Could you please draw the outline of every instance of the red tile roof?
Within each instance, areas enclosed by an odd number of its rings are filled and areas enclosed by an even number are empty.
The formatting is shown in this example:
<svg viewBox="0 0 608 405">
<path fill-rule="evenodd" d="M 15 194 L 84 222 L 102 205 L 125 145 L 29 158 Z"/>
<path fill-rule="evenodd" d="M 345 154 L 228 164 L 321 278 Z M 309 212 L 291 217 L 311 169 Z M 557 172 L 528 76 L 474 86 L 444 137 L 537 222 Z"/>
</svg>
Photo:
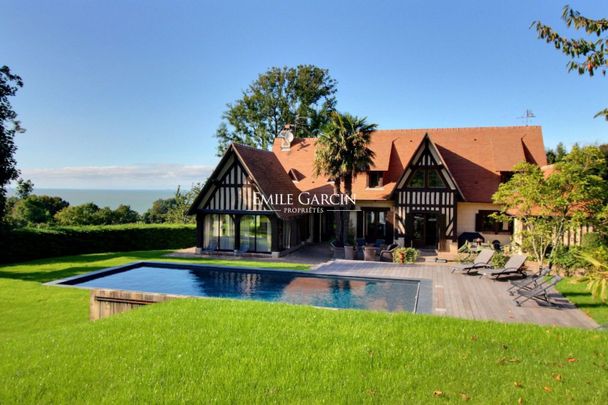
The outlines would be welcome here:
<svg viewBox="0 0 608 405">
<path fill-rule="evenodd" d="M 296 215 L 284 212 L 283 208 L 297 208 L 302 206 L 297 201 L 297 197 L 300 191 L 295 185 L 288 173 L 283 167 L 277 158 L 276 154 L 270 151 L 263 150 L 239 144 L 232 144 L 233 148 L 243 162 L 262 192 L 269 197 L 274 194 L 292 194 L 294 197 L 294 205 L 284 205 L 274 204 L 271 208 L 277 211 L 278 216 L 285 219 Z"/>
<path fill-rule="evenodd" d="M 474 202 L 491 202 L 491 196 L 497 189 L 501 171 L 510 171 L 514 165 L 522 161 L 526 161 L 542 166 L 547 164 L 540 126 L 520 126 L 515 127 L 455 128 L 392 130 L 377 130 L 372 136 L 370 147 L 376 154 L 373 169 L 384 171 L 383 187 L 371 189 L 367 188 L 367 176 L 363 174 L 358 176 L 353 183 L 353 192 L 357 200 L 380 200 L 388 198 L 426 133 L 436 146 L 467 201 Z M 294 185 L 301 191 L 332 193 L 332 187 L 325 177 L 313 177 L 313 166 L 316 138 L 303 138 L 294 140 L 289 151 L 281 151 L 281 139 L 276 139 L 272 150 L 282 167 L 282 172 L 288 180 L 288 172 L 292 169 L 296 170 L 304 177 Z M 278 173 L 272 168 L 273 178 L 278 179 Z M 263 166 L 268 168 L 273 165 L 268 162 Z"/>
</svg>

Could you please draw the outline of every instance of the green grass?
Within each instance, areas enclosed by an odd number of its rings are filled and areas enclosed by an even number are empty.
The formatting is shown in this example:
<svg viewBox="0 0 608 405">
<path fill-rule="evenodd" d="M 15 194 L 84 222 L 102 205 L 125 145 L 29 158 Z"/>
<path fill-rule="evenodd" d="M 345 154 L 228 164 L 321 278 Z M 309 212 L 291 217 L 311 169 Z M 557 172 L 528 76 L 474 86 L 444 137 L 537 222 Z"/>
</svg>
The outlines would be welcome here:
<svg viewBox="0 0 608 405">
<path fill-rule="evenodd" d="M 608 325 L 608 305 L 603 303 L 599 299 L 594 299 L 586 287 L 587 283 L 583 282 L 578 282 L 574 279 L 570 278 L 562 281 L 557 285 L 557 289 L 572 302 L 601 325 Z"/>
<path fill-rule="evenodd" d="M 123 264 L 136 261 L 147 261 L 182 262 L 235 266 L 245 266 L 288 269 L 293 270 L 307 270 L 310 266 L 303 264 L 297 264 L 278 262 L 263 262 L 247 260 L 230 260 L 215 258 L 202 258 L 198 259 L 186 258 L 176 258 L 164 257 L 165 254 L 173 252 L 173 250 L 154 250 L 150 251 L 144 251 L 90 254 L 37 260 L 19 264 L 7 265 L 0 267 L 0 278 L 7 278 L 41 282 L 42 283 Z"/>
<path fill-rule="evenodd" d="M 292 305 L 217 299 L 181 300 L 157 304 L 95 322 L 87 321 L 88 292 L 70 288 L 42 286 L 40 282 L 135 260 L 158 260 L 163 251 L 92 255 L 45 260 L 0 268 L 0 403 L 126 403 L 199 402 L 244 403 L 269 402 L 410 403 L 431 402 L 516 403 L 520 397 L 526 403 L 560 403 L 568 401 L 603 404 L 608 402 L 608 332 L 471 321 L 420 315 L 331 310 Z M 238 265 L 260 265 L 255 262 L 238 261 Z M 236 262 L 212 261 L 217 264 Z"/>
</svg>

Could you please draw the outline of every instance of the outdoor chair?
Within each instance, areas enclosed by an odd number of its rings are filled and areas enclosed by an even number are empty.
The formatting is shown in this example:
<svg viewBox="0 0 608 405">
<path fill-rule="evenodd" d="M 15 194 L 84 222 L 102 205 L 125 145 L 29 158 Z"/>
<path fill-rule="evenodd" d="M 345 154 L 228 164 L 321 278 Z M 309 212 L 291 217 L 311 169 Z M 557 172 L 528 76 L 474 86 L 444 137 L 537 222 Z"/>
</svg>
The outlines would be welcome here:
<svg viewBox="0 0 608 405">
<path fill-rule="evenodd" d="M 467 274 L 476 273 L 482 269 L 490 267 L 490 262 L 495 252 L 491 249 L 483 249 L 474 259 L 473 263 L 459 263 L 452 265 L 452 273 L 456 270 L 460 270 Z"/>
<path fill-rule="evenodd" d="M 385 260 L 385 259 L 392 262 L 393 260 L 393 251 L 400 246 L 396 243 L 394 243 L 389 245 L 386 249 L 381 250 L 380 255 L 380 261 Z"/>
<path fill-rule="evenodd" d="M 518 291 L 517 296 L 514 300 L 515 304 L 518 306 L 531 299 L 545 302 L 551 305 L 558 305 L 551 301 L 548 293 L 550 289 L 554 287 L 562 278 L 558 276 L 554 276 L 550 281 L 540 284 L 536 287 L 532 289 L 528 290 L 524 289 Z"/>
<path fill-rule="evenodd" d="M 504 268 L 479 270 L 480 276 L 486 276 L 493 277 L 496 279 L 503 276 L 509 276 L 517 274 L 521 275 L 525 277 L 524 266 L 527 257 L 524 255 L 512 255 L 504 266 Z"/>
<path fill-rule="evenodd" d="M 537 273 L 528 278 L 517 280 L 510 280 L 511 285 L 507 291 L 510 295 L 514 295 L 515 291 L 520 290 L 530 290 L 535 288 L 542 283 L 549 274 L 551 269 L 547 267 L 542 269 Z"/>
<path fill-rule="evenodd" d="M 359 259 L 363 259 L 364 255 L 364 248 L 366 244 L 366 242 L 365 238 L 357 238 L 356 241 L 356 258 Z"/>
<path fill-rule="evenodd" d="M 374 246 L 376 250 L 376 255 L 379 256 L 382 250 L 386 247 L 385 240 L 383 239 L 376 239 Z"/>
</svg>

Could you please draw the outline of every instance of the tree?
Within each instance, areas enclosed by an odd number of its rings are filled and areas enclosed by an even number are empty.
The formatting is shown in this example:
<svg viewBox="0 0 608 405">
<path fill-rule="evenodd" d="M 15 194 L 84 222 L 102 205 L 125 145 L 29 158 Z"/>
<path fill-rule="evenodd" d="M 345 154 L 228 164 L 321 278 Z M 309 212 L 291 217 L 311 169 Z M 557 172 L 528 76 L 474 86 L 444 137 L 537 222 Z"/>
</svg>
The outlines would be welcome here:
<svg viewBox="0 0 608 405">
<path fill-rule="evenodd" d="M 100 209 L 95 203 L 88 203 L 80 205 L 67 207 L 58 212 L 55 216 L 55 220 L 61 225 L 99 225 L 103 224 L 103 219 L 99 214 Z"/>
<path fill-rule="evenodd" d="M 170 223 L 191 223 L 195 222 L 195 217 L 187 215 L 187 212 L 194 201 L 202 189 L 203 187 L 203 183 L 194 183 L 192 186 L 190 191 L 183 193 L 179 185 L 173 199 L 174 203 L 167 212 L 165 216 L 165 222 Z"/>
<path fill-rule="evenodd" d="M 168 212 L 174 208 L 176 204 L 176 201 L 174 197 L 166 199 L 159 199 L 153 202 L 152 207 L 145 212 L 143 216 L 143 221 L 146 223 L 162 223 L 166 222 L 166 217 Z"/>
<path fill-rule="evenodd" d="M 53 218 L 49 211 L 36 196 L 30 196 L 26 198 L 18 200 L 14 205 L 10 213 L 10 218 L 14 224 L 22 226 L 29 225 L 49 223 L 53 220 Z"/>
<path fill-rule="evenodd" d="M 608 181 L 608 144 L 602 144 L 598 146 L 598 147 L 601 153 L 603 154 L 606 161 L 607 165 L 606 175 L 604 176 L 604 180 Z"/>
<path fill-rule="evenodd" d="M 515 217 L 522 226 L 521 233 L 522 249 L 531 254 L 542 266 L 550 247 L 554 253 L 561 246 L 565 232 L 587 221 L 593 221 L 605 207 L 608 190 L 603 177 L 606 172 L 606 161 L 598 148 L 593 146 L 581 147 L 575 145 L 570 153 L 566 155 L 562 161 L 555 164 L 555 170 L 547 177 L 538 166 L 527 163 L 521 163 L 514 168 L 515 174 L 509 181 L 500 185 L 498 190 L 493 196 L 493 202 L 502 206 L 502 213 L 496 219 L 503 220 L 510 216 Z"/>
<path fill-rule="evenodd" d="M 19 179 L 17 182 L 16 193 L 18 197 L 18 198 L 23 199 L 27 198 L 29 196 L 33 193 L 34 185 L 32 181 L 30 180 Z"/>
<path fill-rule="evenodd" d="M 553 43 L 555 47 L 570 58 L 570 62 L 567 64 L 569 71 L 576 71 L 580 75 L 588 74 L 592 77 L 598 69 L 605 76 L 608 65 L 608 36 L 604 34 L 608 32 L 608 19 L 599 19 L 595 20 L 583 16 L 577 11 L 573 10 L 570 6 L 566 5 L 563 9 L 562 18 L 565 22 L 568 28 L 574 27 L 576 30 L 583 29 L 589 38 L 580 38 L 578 39 L 568 38 L 557 33 L 555 30 L 539 21 L 535 21 L 532 25 L 536 30 L 540 39 L 544 39 L 548 43 Z M 608 108 L 597 113 L 594 117 L 603 116 L 608 121 Z"/>
<path fill-rule="evenodd" d="M 19 172 L 16 167 L 16 161 L 14 157 L 17 148 L 14 142 L 15 133 L 24 132 L 24 130 L 17 119 L 17 115 L 13 109 L 11 104 L 8 98 L 16 95 L 17 90 L 23 86 L 23 81 L 19 76 L 12 73 L 7 65 L 0 68 L 0 223 L 4 220 L 6 212 L 6 186 L 13 180 L 17 179 Z"/>
<path fill-rule="evenodd" d="M 235 142 L 268 150 L 285 125 L 292 123 L 295 137 L 316 136 L 327 122 L 330 113 L 335 110 L 336 100 L 336 81 L 330 77 L 328 70 L 311 65 L 300 65 L 296 67 L 274 67 L 259 76 L 243 93 L 241 98 L 235 102 L 227 104 L 227 109 L 223 115 L 223 120 L 216 133 L 218 141 L 218 155 L 222 155 L 231 142 Z"/>
<path fill-rule="evenodd" d="M 338 157 L 339 152 L 342 148 L 342 138 L 334 135 L 329 132 L 323 132 L 317 140 L 316 146 L 315 157 L 313 163 L 315 177 L 322 176 L 332 180 L 333 194 L 341 194 L 341 163 Z M 342 245 L 344 241 L 343 227 L 340 225 L 342 222 L 342 210 L 334 210 L 334 225 L 335 239 L 338 245 Z"/>
<path fill-rule="evenodd" d="M 114 210 L 108 207 L 99 208 L 95 203 L 87 203 L 82 205 L 66 207 L 54 215 L 56 221 L 61 225 L 107 225 L 133 223 L 138 222 L 140 218 L 139 214 L 127 205 L 121 204 Z"/>
<path fill-rule="evenodd" d="M 567 154 L 567 151 L 564 145 L 561 142 L 557 145 L 555 150 L 549 148 L 546 152 L 547 157 L 547 161 L 549 164 L 553 164 L 562 161 Z"/>
<path fill-rule="evenodd" d="M 334 192 L 339 192 L 340 183 L 344 188 L 344 194 L 350 197 L 352 196 L 352 181 L 358 174 L 368 171 L 373 162 L 374 154 L 368 147 L 371 141 L 371 135 L 378 125 L 367 123 L 366 118 L 360 118 L 347 113 L 331 113 L 330 119 L 317 143 L 315 162 L 315 171 L 317 175 L 321 174 L 333 179 L 339 179 L 337 191 L 334 183 Z M 336 239 L 340 242 L 347 240 L 348 223 L 349 215 L 342 215 L 340 223 L 341 230 L 339 236 L 343 239 Z M 352 204 L 348 204 L 345 208 L 347 210 L 352 209 Z"/>
<path fill-rule="evenodd" d="M 140 217 L 139 213 L 134 210 L 128 205 L 120 204 L 113 212 L 113 219 L 112 224 L 120 224 L 135 223 L 139 221 Z"/>
<path fill-rule="evenodd" d="M 68 202 L 59 197 L 30 195 L 22 199 L 15 201 L 10 212 L 10 219 L 16 224 L 21 225 L 44 224 L 53 223 L 55 214 L 69 206 Z"/>
</svg>

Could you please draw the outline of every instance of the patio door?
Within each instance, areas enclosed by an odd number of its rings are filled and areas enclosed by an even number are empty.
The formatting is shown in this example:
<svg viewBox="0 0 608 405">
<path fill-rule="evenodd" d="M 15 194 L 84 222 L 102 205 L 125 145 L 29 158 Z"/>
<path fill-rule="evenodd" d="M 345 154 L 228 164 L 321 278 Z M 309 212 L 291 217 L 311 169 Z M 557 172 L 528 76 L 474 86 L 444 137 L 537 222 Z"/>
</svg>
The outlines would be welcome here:
<svg viewBox="0 0 608 405">
<path fill-rule="evenodd" d="M 441 217 L 439 214 L 431 213 L 412 213 L 407 218 L 407 231 L 414 247 L 424 249 L 437 249 L 440 240 L 441 228 Z"/>
<path fill-rule="evenodd" d="M 388 210 L 384 209 L 363 209 L 364 227 L 364 235 L 367 243 L 373 243 L 380 239 L 386 240 L 387 236 L 387 216 Z"/>
</svg>

